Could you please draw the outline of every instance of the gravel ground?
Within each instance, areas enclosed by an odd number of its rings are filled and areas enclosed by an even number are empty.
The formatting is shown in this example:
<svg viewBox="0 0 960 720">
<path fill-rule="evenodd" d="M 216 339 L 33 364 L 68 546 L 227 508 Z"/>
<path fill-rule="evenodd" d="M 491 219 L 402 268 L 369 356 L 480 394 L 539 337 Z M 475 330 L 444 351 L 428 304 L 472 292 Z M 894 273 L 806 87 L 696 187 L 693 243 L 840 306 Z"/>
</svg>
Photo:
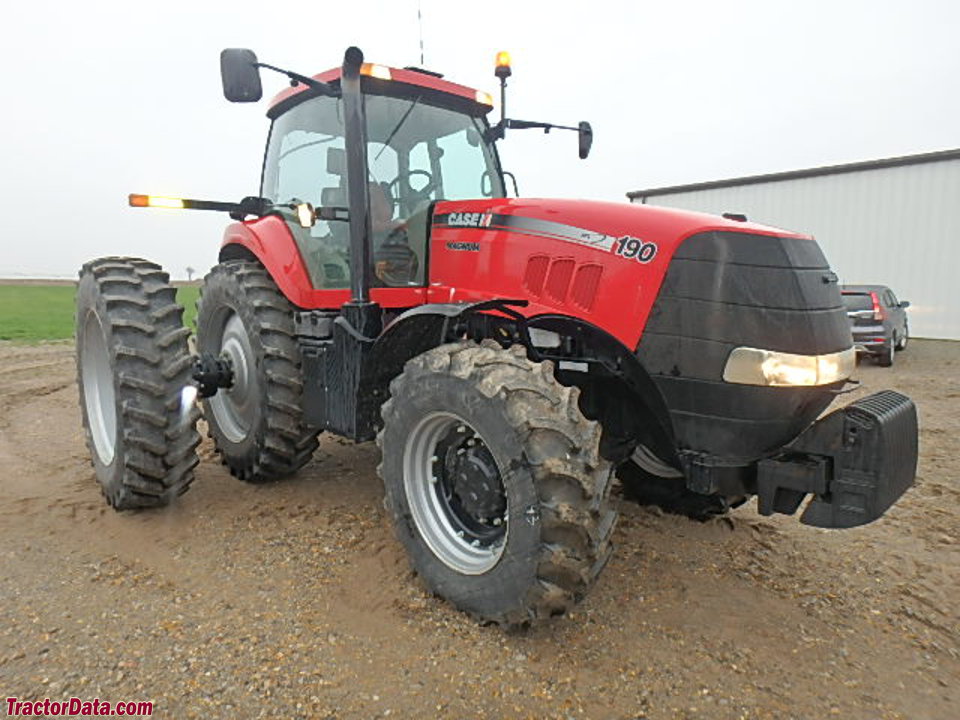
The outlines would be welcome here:
<svg viewBox="0 0 960 720">
<path fill-rule="evenodd" d="M 863 365 L 859 373 L 867 393 L 890 386 L 914 397 L 922 413 L 921 461 L 917 484 L 884 519 L 864 528 L 833 532 L 808 528 L 787 517 L 761 518 L 749 504 L 726 519 L 702 525 L 622 502 L 616 554 L 591 596 L 571 615 L 517 634 L 481 626 L 421 590 L 382 512 L 376 448 L 325 438 L 313 462 L 292 481 L 252 487 L 231 479 L 204 443 L 196 484 L 175 506 L 148 514 L 114 513 L 100 498 L 81 438 L 72 344 L 0 345 L 0 456 L 4 468 L 0 514 L 0 693 L 25 699 L 151 700 L 158 718 L 556 717 L 561 718 L 809 718 L 953 720 L 960 716 L 960 478 L 960 343 L 914 341 L 892 370 Z"/>
</svg>

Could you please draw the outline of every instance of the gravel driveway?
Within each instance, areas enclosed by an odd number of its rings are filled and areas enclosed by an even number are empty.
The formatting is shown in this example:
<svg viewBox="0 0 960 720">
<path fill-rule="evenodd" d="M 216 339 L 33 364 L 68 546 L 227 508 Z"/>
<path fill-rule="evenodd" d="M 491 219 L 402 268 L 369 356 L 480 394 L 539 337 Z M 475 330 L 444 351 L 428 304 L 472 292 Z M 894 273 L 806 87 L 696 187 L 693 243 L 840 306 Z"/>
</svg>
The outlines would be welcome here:
<svg viewBox="0 0 960 720">
<path fill-rule="evenodd" d="M 868 392 L 890 387 L 915 397 L 922 418 L 921 458 L 918 483 L 885 518 L 865 528 L 833 532 L 808 528 L 789 517 L 761 518 L 749 504 L 724 520 L 700 524 L 622 502 L 615 556 L 591 596 L 572 614 L 519 634 L 483 627 L 423 591 L 413 576 L 383 512 L 376 448 L 325 437 L 312 463 L 293 480 L 266 486 L 248 486 L 229 477 L 205 442 L 194 488 L 169 509 L 139 514 L 115 514 L 100 498 L 81 438 L 72 344 L 0 345 L 0 457 L 4 468 L 0 509 L 0 695 L 23 699 L 150 700 L 160 718 L 422 718 L 808 718 L 954 720 L 960 711 L 960 343 L 914 341 L 891 370 L 865 365 L 858 372 Z"/>
</svg>

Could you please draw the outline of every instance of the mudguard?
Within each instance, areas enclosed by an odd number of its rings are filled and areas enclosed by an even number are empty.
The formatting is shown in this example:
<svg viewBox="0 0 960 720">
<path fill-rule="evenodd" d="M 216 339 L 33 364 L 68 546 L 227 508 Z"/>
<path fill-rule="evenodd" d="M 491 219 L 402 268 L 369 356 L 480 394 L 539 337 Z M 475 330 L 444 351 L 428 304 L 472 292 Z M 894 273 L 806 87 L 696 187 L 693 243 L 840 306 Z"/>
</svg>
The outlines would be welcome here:
<svg viewBox="0 0 960 720">
<path fill-rule="evenodd" d="M 464 321 L 469 315 L 486 315 L 492 320 L 520 325 L 518 335 L 534 361 L 550 360 L 556 364 L 560 381 L 587 389 L 591 386 L 586 380 L 595 376 L 566 371 L 565 367 L 589 364 L 599 381 L 616 382 L 618 391 L 600 405 L 590 399 L 600 393 L 589 393 L 582 403 L 588 412 L 599 418 L 611 412 L 618 412 L 618 424 L 632 426 L 645 444 L 664 460 L 676 463 L 675 444 L 669 413 L 663 398 L 653 381 L 633 352 L 619 341 L 601 329 L 577 318 L 559 315 L 542 315 L 526 318 L 512 311 L 510 305 L 519 305 L 522 301 L 497 300 L 474 303 L 428 304 L 411 309 L 394 319 L 377 339 L 372 349 L 370 367 L 376 369 L 376 384 L 384 388 L 402 369 L 407 360 L 439 345 L 465 336 Z M 540 329 L 556 333 L 565 339 L 557 349 L 535 347 L 529 339 L 528 329 Z"/>
</svg>

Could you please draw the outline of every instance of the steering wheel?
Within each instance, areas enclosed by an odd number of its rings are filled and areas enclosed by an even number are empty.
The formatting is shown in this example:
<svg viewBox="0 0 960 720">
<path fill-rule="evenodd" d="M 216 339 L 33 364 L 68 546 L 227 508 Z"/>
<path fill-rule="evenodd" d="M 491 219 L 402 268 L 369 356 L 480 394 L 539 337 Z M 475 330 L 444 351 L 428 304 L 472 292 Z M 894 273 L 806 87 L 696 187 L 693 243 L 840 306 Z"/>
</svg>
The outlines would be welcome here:
<svg viewBox="0 0 960 720">
<path fill-rule="evenodd" d="M 390 196 L 393 198 L 395 203 L 399 203 L 401 195 L 399 186 L 402 179 L 406 180 L 407 187 L 412 194 L 412 197 L 409 202 L 411 205 L 416 204 L 429 199 L 430 194 L 438 187 L 431 173 L 422 169 L 414 169 L 409 171 L 405 176 L 399 176 L 389 183 Z M 418 189 L 414 188 L 410 181 L 415 176 L 421 176 L 426 178 L 427 182 L 422 188 Z"/>
</svg>

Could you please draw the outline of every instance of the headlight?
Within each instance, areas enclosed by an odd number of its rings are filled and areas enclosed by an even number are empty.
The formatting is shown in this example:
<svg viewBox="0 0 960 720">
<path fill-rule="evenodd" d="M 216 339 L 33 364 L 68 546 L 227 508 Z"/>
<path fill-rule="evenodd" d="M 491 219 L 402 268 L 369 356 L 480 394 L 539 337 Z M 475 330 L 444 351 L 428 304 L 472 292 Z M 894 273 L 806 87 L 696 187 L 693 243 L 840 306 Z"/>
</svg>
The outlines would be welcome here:
<svg viewBox="0 0 960 720">
<path fill-rule="evenodd" d="M 849 378 L 855 368 L 856 356 L 854 348 L 835 353 L 820 355 L 801 355 L 744 347 L 732 351 L 724 368 L 723 378 L 726 382 L 744 384 L 770 386 L 817 386 L 830 384 Z"/>
</svg>

